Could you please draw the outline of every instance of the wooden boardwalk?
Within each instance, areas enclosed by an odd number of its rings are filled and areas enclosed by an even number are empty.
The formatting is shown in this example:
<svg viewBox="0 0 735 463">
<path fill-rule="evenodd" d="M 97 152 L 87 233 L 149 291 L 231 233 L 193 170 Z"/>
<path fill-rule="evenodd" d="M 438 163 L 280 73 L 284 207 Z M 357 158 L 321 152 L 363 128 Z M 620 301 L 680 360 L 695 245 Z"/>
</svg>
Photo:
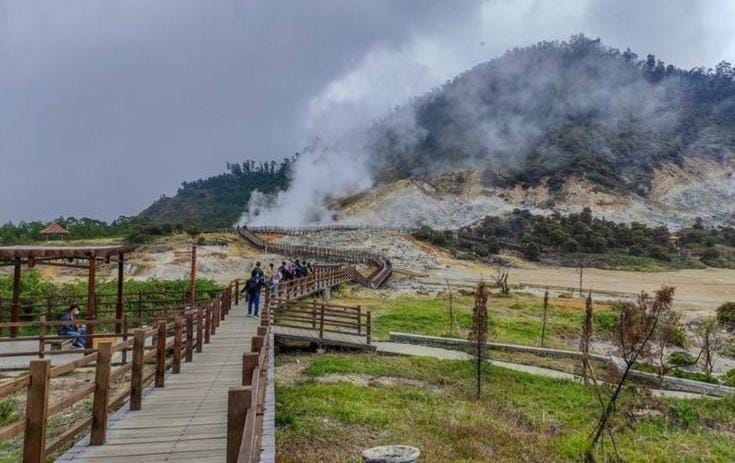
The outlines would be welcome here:
<svg viewBox="0 0 735 463">
<path fill-rule="evenodd" d="M 108 421 L 107 443 L 101 446 L 89 446 L 88 436 L 56 461 L 65 462 L 154 462 L 171 461 L 182 462 L 225 461 L 227 426 L 227 407 L 228 389 L 232 386 L 240 386 L 242 378 L 242 355 L 251 349 L 251 338 L 257 331 L 258 319 L 245 317 L 245 307 L 233 305 L 231 313 L 217 330 L 217 334 L 211 338 L 211 344 L 205 344 L 202 353 L 195 355 L 194 362 L 182 364 L 181 374 L 167 374 L 165 388 L 150 388 L 145 393 L 142 410 L 129 412 L 127 405 Z M 265 423 L 264 443 L 274 441 L 267 433 L 273 431 L 273 423 Z"/>
</svg>

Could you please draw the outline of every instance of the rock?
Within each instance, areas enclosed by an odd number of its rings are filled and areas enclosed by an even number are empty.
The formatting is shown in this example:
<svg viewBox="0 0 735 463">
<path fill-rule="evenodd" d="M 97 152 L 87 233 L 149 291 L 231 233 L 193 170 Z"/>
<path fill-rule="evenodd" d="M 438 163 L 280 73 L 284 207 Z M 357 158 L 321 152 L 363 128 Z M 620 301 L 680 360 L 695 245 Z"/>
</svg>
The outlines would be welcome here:
<svg viewBox="0 0 735 463">
<path fill-rule="evenodd" d="M 410 446 L 400 445 L 391 445 L 389 446 L 384 446 L 371 448 L 364 451 L 362 455 L 363 459 L 363 463 L 413 463 L 417 462 L 420 455 L 419 449 Z"/>
</svg>

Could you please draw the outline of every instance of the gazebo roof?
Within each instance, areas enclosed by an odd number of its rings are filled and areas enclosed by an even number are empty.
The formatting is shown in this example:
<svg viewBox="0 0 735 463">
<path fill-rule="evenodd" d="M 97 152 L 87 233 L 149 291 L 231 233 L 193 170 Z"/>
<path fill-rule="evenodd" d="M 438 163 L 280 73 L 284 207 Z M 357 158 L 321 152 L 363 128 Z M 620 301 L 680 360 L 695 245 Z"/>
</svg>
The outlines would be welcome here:
<svg viewBox="0 0 735 463">
<path fill-rule="evenodd" d="M 56 222 L 54 222 L 50 224 L 50 225 L 40 232 L 43 236 L 44 235 L 69 234 L 69 232 Z"/>
</svg>

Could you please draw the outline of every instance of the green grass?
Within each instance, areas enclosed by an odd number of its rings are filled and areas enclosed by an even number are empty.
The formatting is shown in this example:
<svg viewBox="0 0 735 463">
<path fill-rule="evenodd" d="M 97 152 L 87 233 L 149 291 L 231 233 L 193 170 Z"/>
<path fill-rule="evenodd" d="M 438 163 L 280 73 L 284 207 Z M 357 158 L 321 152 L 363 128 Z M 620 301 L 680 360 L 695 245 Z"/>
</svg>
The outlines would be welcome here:
<svg viewBox="0 0 735 463">
<path fill-rule="evenodd" d="M 372 311 L 373 334 L 378 339 L 388 339 L 389 332 L 404 332 L 427 335 L 465 338 L 471 326 L 472 297 L 455 294 L 453 298 L 453 308 L 455 315 L 455 330 L 450 332 L 450 321 L 447 296 L 435 296 L 406 295 L 392 298 L 376 299 L 361 298 L 357 300 L 349 299 L 335 299 L 335 303 L 360 304 Z M 531 345 L 536 345 L 540 336 L 543 307 L 541 298 L 523 295 L 514 295 L 506 298 L 490 298 L 489 311 L 491 329 L 490 340 L 495 342 Z M 551 299 L 550 304 L 544 345 L 548 347 L 567 348 L 575 344 L 581 330 L 583 319 L 582 301 L 574 299 Z M 615 314 L 606 305 L 596 305 L 594 317 L 596 335 L 604 336 L 614 328 Z"/>
<path fill-rule="evenodd" d="M 370 446 L 392 443 L 415 445 L 421 449 L 424 461 L 578 461 L 597 416 L 599 405 L 591 388 L 577 383 L 535 376 L 495 367 L 484 372 L 483 394 L 479 402 L 474 400 L 474 371 L 471 362 L 365 355 L 333 355 L 299 358 L 306 366 L 298 379 L 284 382 L 280 373 L 286 366 L 282 358 L 277 369 L 277 444 L 280 460 L 285 462 L 348 461 L 357 462 L 360 450 Z M 613 423 L 619 450 L 626 461 L 666 462 L 673 461 L 734 461 L 735 451 L 732 441 L 735 432 L 735 398 L 691 400 L 674 399 L 645 401 L 631 388 L 624 392 L 619 412 Z M 369 386 L 351 381 L 348 375 L 360 375 L 395 378 L 391 384 Z M 319 381 L 330 374 L 331 382 Z"/>
</svg>

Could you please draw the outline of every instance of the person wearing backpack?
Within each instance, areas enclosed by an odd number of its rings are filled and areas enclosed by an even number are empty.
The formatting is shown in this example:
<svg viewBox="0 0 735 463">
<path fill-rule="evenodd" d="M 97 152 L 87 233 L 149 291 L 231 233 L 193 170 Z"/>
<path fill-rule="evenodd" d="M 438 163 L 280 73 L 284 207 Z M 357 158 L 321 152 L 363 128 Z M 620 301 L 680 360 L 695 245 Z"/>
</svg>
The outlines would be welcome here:
<svg viewBox="0 0 735 463">
<path fill-rule="evenodd" d="M 263 278 L 257 274 L 255 274 L 248 279 L 243 290 L 247 293 L 248 305 L 248 316 L 258 317 L 259 307 L 260 291 L 263 284 Z"/>
</svg>

